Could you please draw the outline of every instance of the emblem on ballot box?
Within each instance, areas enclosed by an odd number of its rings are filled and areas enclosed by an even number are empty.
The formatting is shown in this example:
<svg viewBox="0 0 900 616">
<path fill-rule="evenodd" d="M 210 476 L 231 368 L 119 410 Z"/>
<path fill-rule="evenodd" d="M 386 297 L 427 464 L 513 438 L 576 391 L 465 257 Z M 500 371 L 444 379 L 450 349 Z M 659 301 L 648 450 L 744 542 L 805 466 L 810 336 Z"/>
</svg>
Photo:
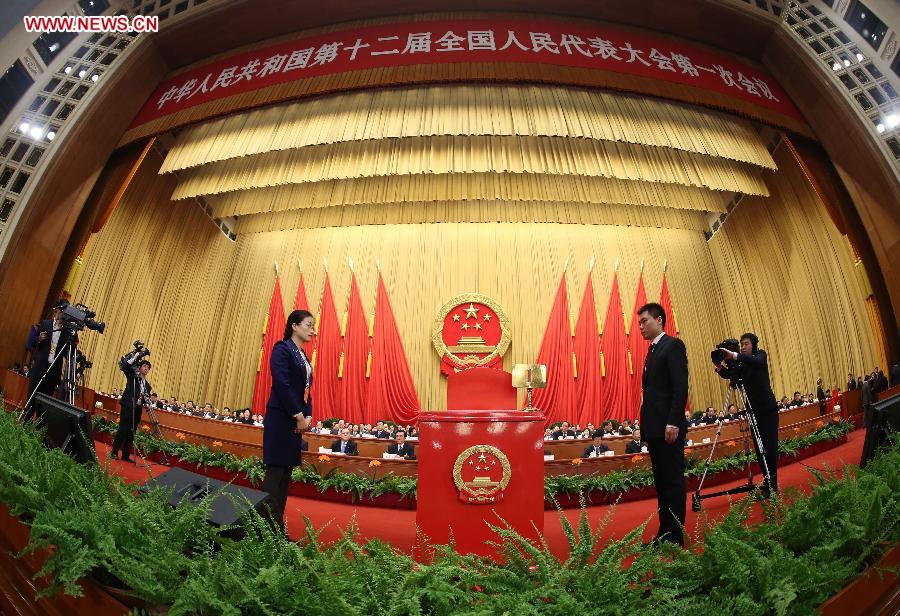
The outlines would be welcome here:
<svg viewBox="0 0 900 616">
<path fill-rule="evenodd" d="M 502 367 L 502 358 L 509 346 L 511 338 L 508 319 L 499 305 L 487 296 L 474 293 L 457 296 L 445 303 L 434 322 L 432 329 L 432 344 L 441 358 L 441 372 L 446 375 L 475 367 Z"/>
<path fill-rule="evenodd" d="M 509 461 L 505 454 L 496 447 L 488 445 L 474 445 L 461 452 L 455 462 L 453 469 L 454 482 L 458 492 L 459 499 L 464 502 L 474 504 L 489 504 L 501 501 L 511 476 L 511 469 Z"/>
</svg>

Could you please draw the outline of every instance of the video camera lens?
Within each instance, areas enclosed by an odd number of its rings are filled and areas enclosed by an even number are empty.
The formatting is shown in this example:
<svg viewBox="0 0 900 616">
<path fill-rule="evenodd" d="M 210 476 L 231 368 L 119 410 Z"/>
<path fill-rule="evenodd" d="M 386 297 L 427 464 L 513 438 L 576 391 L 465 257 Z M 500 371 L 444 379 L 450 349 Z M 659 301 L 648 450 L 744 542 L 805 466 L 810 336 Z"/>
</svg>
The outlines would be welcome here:
<svg viewBox="0 0 900 616">
<path fill-rule="evenodd" d="M 711 361 L 715 366 L 731 358 L 723 349 L 726 349 L 735 353 L 740 352 L 740 344 L 737 339 L 727 339 L 719 343 L 715 349 L 710 352 Z"/>
</svg>

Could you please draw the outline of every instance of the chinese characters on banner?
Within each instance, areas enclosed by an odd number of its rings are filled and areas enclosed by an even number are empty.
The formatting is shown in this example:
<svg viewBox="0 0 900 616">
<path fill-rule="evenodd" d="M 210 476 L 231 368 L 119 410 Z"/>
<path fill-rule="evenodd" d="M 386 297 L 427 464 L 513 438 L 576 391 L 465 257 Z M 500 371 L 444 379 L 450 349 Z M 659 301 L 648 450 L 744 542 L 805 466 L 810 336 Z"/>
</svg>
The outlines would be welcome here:
<svg viewBox="0 0 900 616">
<path fill-rule="evenodd" d="M 688 44 L 650 35 L 615 30 L 610 27 L 507 20 L 453 20 L 376 26 L 336 32 L 297 40 L 233 56 L 183 73 L 162 83 L 133 122 L 135 126 L 196 105 L 240 93 L 311 77 L 348 71 L 398 66 L 444 63 L 535 63 L 594 69 L 628 74 L 692 86 L 729 95 L 797 119 L 802 117 L 784 92 L 768 74 L 750 65 Z"/>
</svg>

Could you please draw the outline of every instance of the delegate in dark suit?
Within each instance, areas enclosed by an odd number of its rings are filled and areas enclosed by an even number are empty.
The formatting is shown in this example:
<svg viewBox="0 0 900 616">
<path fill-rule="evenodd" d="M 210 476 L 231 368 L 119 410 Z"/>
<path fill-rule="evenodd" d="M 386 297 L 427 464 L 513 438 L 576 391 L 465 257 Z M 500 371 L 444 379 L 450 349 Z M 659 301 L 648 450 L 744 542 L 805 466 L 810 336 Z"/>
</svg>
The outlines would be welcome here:
<svg viewBox="0 0 900 616">
<path fill-rule="evenodd" d="M 402 445 L 398 445 L 398 443 L 393 443 L 387 448 L 387 453 L 401 456 L 407 459 L 415 459 L 414 447 L 406 442 Z"/>
<path fill-rule="evenodd" d="M 345 441 L 339 439 L 333 442 L 331 448 L 332 452 L 339 452 L 353 456 L 359 456 L 357 443 L 351 440 Z"/>
<path fill-rule="evenodd" d="M 684 447 L 687 425 L 684 413 L 688 392 L 688 368 L 686 348 L 682 340 L 664 334 L 651 348 L 647 355 L 643 377 L 643 400 L 641 408 L 640 424 L 643 440 L 648 444 L 658 501 L 660 525 L 656 540 L 664 540 L 683 545 L 683 527 L 686 511 L 686 499 Z M 672 444 L 665 441 L 666 425 L 678 428 L 678 435 Z"/>
<path fill-rule="evenodd" d="M 307 418 L 312 416 L 312 397 L 304 394 L 312 382 L 311 369 L 305 356 L 291 338 L 277 342 L 274 346 L 270 360 L 272 386 L 263 421 L 263 459 L 266 469 L 262 490 L 269 493 L 273 498 L 272 512 L 273 518 L 280 527 L 284 529 L 284 511 L 286 503 L 288 485 L 293 467 L 300 465 L 302 442 L 301 436 L 296 432 L 297 424 L 296 415 L 301 413 Z"/>
<path fill-rule="evenodd" d="M 741 365 L 740 371 L 750 406 L 757 420 L 771 482 L 768 490 L 777 490 L 778 436 L 779 419 L 777 402 L 770 383 L 766 350 L 758 349 L 752 354 L 738 353 L 731 368 L 716 369 L 721 378 L 731 379 L 736 365 Z M 754 438 L 754 446 L 757 451 L 757 458 L 760 468 L 763 469 L 762 458 Z"/>
<path fill-rule="evenodd" d="M 610 450 L 608 446 L 602 444 L 598 446 L 590 445 L 585 448 L 581 457 L 584 458 L 590 458 L 592 453 L 596 457 Z"/>
</svg>

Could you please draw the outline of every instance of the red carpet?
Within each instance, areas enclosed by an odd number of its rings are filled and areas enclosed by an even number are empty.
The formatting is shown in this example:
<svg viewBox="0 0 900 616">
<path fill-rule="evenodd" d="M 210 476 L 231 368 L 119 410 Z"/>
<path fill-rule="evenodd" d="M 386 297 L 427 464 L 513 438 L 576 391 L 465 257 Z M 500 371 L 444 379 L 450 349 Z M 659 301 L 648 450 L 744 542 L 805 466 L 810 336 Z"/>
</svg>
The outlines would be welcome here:
<svg viewBox="0 0 900 616">
<path fill-rule="evenodd" d="M 335 539 L 352 524 L 356 525 L 360 538 L 379 538 L 404 551 L 411 551 L 415 536 L 415 511 L 358 506 L 294 497 L 288 497 L 286 517 L 290 536 L 296 539 L 304 532 L 303 516 L 307 517 L 320 534 L 320 540 L 327 542 Z M 815 480 L 808 467 L 823 470 L 827 467 L 839 472 L 844 464 L 858 464 L 866 431 L 857 430 L 848 435 L 848 442 L 803 461 L 779 468 L 779 485 L 782 490 L 793 487 L 808 492 Z M 655 512 L 655 499 L 628 502 L 617 506 L 603 533 L 604 539 L 621 537 L 650 518 Z M 690 508 L 689 494 L 686 524 L 690 534 L 694 535 L 702 525 L 722 518 L 733 500 L 747 497 L 743 495 L 712 498 L 703 501 L 704 511 L 696 515 Z M 552 551 L 561 558 L 567 556 L 568 544 L 562 529 L 558 512 L 548 510 L 545 514 L 545 538 Z M 132 465 L 118 461 L 111 461 L 110 470 L 129 481 L 145 482 L 148 478 L 147 468 L 140 462 Z M 596 530 L 613 508 L 607 505 L 587 508 L 591 527 Z M 645 533 L 645 540 L 651 539 L 658 527 L 654 518 L 649 523 Z M 580 510 L 574 509 L 563 512 L 573 524 L 577 523 Z M 97 442 L 97 450 L 101 460 L 107 459 L 109 447 Z M 750 522 L 762 519 L 761 506 L 755 503 Z M 713 492 L 741 485 L 743 480 L 714 487 Z M 168 469 L 162 465 L 151 465 L 150 470 L 154 476 Z"/>
</svg>

